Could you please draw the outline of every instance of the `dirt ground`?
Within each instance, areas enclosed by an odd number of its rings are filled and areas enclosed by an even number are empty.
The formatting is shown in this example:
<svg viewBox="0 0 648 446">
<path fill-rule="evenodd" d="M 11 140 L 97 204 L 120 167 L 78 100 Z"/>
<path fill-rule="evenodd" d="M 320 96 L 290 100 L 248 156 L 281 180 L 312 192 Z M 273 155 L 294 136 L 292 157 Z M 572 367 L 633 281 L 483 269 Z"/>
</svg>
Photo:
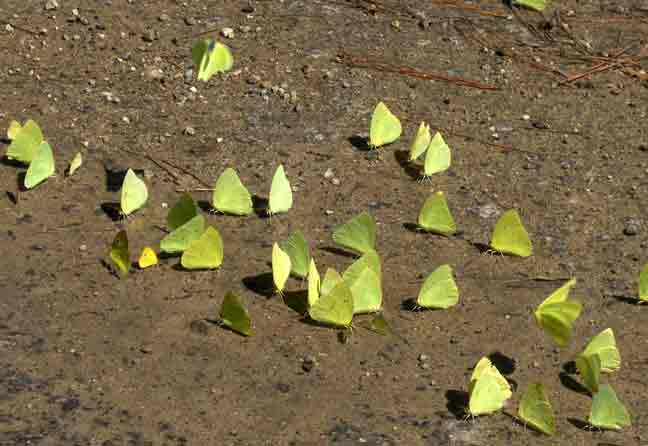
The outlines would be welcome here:
<svg viewBox="0 0 648 446">
<path fill-rule="evenodd" d="M 498 2 L 318 0 L 308 1 L 109 0 L 59 1 L 59 7 L 47 10 L 44 1 L 3 0 L 0 6 L 0 84 L 2 88 L 0 128 L 6 129 L 11 119 L 36 119 L 55 152 L 58 176 L 27 192 L 18 185 L 22 168 L 0 163 L 0 353 L 0 445 L 615 445 L 648 445 L 647 389 L 648 308 L 635 303 L 637 274 L 648 258 L 648 216 L 644 200 L 648 193 L 648 137 L 646 130 L 648 83 L 640 69 L 647 64 L 648 4 L 644 1 L 555 2 L 544 14 L 518 10 Z M 306 235 L 318 265 L 342 269 L 353 260 L 332 251 L 331 228 L 366 209 L 378 220 L 378 248 L 383 260 L 385 313 L 397 335 L 382 337 L 362 328 L 368 317 L 357 317 L 349 343 L 340 343 L 336 330 L 313 326 L 268 291 L 271 245 L 299 227 Z M 272 173 L 283 162 L 294 189 L 294 209 L 271 219 L 204 214 L 225 239 L 225 260 L 219 271 L 186 272 L 172 258 L 120 281 L 104 265 L 112 238 L 122 227 L 128 230 L 133 258 L 144 245 L 159 246 L 167 211 L 183 190 L 210 187 L 225 166 L 235 167 L 247 187 L 261 198 L 267 197 Z M 622 370 L 607 377 L 633 417 L 633 426 L 618 432 L 591 431 L 585 424 L 592 400 L 565 366 L 595 333 L 612 326 L 623 358 Z M 465 421 L 462 411 L 472 365 L 488 354 L 517 388 L 506 412 Z M 584 306 L 569 347 L 558 350 L 534 323 L 532 310 L 569 276 L 579 280 L 573 294 Z M 443 132 L 454 154 L 452 169 L 425 182 L 417 182 L 418 169 L 402 161 L 421 119 Z M 234 71 L 205 83 L 195 81 L 189 50 L 199 34 L 211 30 L 216 37 L 225 26 L 233 29 Z M 486 243 L 499 213 L 518 207 L 535 246 L 529 259 L 484 255 L 476 246 Z M 404 311 L 402 301 L 415 297 L 425 275 L 442 263 L 452 264 L 461 293 L 460 304 L 447 311 Z M 511 419 L 523 388 L 536 381 L 544 383 L 556 413 L 558 432 L 553 438 L 538 435 Z M 463 235 L 445 238 L 411 230 L 423 201 L 434 190 L 444 190 Z M 105 210 L 118 199 L 119 173 L 130 167 L 143 173 L 150 190 L 148 204 L 127 221 L 114 221 Z M 380 99 L 403 121 L 404 133 L 397 143 L 372 152 L 363 149 L 371 111 Z M 242 295 L 253 319 L 254 336 L 245 338 L 206 321 L 217 317 L 222 296 L 230 290 Z M 66 179 L 63 168 L 80 149 L 86 162 L 74 176 Z M 208 204 L 211 193 L 195 191 L 192 196 Z M 437 74 L 451 79 L 421 79 L 416 73 Z M 305 284 L 291 279 L 289 290 L 301 290 Z"/>
</svg>

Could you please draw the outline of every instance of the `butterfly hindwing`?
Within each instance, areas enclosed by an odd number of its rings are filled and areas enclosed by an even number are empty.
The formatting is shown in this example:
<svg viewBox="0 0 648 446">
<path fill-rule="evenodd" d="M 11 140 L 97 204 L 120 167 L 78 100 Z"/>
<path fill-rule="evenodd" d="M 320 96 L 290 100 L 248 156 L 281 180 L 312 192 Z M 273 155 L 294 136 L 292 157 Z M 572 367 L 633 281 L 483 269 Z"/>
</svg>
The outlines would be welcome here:
<svg viewBox="0 0 648 446">
<path fill-rule="evenodd" d="M 523 257 L 529 257 L 532 253 L 532 245 L 528 233 L 524 227 L 519 215 L 515 209 L 510 209 L 501 215 L 497 222 L 491 238 L 490 246 L 494 250 L 503 254 L 508 254 Z"/>
</svg>

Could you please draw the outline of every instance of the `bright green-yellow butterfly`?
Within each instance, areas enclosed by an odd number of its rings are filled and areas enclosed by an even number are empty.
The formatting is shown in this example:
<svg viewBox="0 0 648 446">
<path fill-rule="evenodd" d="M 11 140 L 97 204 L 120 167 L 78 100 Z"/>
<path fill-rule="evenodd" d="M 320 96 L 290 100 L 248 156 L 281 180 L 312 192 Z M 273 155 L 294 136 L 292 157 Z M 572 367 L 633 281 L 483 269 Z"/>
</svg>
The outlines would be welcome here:
<svg viewBox="0 0 648 446">
<path fill-rule="evenodd" d="M 348 284 L 353 296 L 353 310 L 354 314 L 366 313 L 380 311 L 382 307 L 382 301 L 383 297 L 381 279 L 381 267 L 379 255 L 374 251 L 369 251 L 348 267 L 342 276 L 343 280 Z"/>
<path fill-rule="evenodd" d="M 231 168 L 227 168 L 218 179 L 215 185 L 212 198 L 212 206 L 220 212 L 237 215 L 248 215 L 252 213 L 253 209 L 253 205 L 251 196 L 249 192 L 242 183 L 235 170 Z"/>
<path fill-rule="evenodd" d="M 191 244 L 202 236 L 204 232 L 204 227 L 205 221 L 203 215 L 197 215 L 188 221 L 163 238 L 160 244 L 160 250 L 165 253 L 170 254 L 176 254 L 181 253 L 188 249 Z"/>
<path fill-rule="evenodd" d="M 227 292 L 223 300 L 220 312 L 220 321 L 223 325 L 240 334 L 245 336 L 249 336 L 252 334 L 251 329 L 251 319 L 248 312 L 239 296 L 232 292 Z"/>
<path fill-rule="evenodd" d="M 624 405 L 621 403 L 613 389 L 609 384 L 602 384 L 598 392 L 594 394 L 592 404 L 591 410 L 588 421 L 593 426 L 602 429 L 619 430 L 623 427 L 632 425 L 630 415 Z"/>
<path fill-rule="evenodd" d="M 508 382 L 491 362 L 487 357 L 483 357 L 476 365 L 469 383 L 469 412 L 472 416 L 476 416 L 493 413 L 499 410 L 503 407 L 505 401 L 512 396 L 511 388 Z"/>
<path fill-rule="evenodd" d="M 311 307 L 317 303 L 321 295 L 327 295 L 337 284 L 343 280 L 341 275 L 335 270 L 331 268 L 327 269 L 323 282 L 321 280 L 316 265 L 313 259 L 311 259 L 308 276 L 308 306 Z"/>
<path fill-rule="evenodd" d="M 446 264 L 440 266 L 428 275 L 418 295 L 416 302 L 418 306 L 423 308 L 446 309 L 457 304 L 459 297 L 459 290 L 454 280 L 451 266 Z"/>
<path fill-rule="evenodd" d="M 192 47 L 192 57 L 196 70 L 198 80 L 207 81 L 216 73 L 229 71 L 233 65 L 233 57 L 228 47 L 223 44 L 210 39 L 201 39 Z"/>
<path fill-rule="evenodd" d="M 278 213 L 287 212 L 292 207 L 293 201 L 292 190 L 289 182 L 284 170 L 283 165 L 279 165 L 274 174 L 270 189 L 269 200 L 268 215 L 273 215 Z"/>
<path fill-rule="evenodd" d="M 370 139 L 369 144 L 371 148 L 377 148 L 384 145 L 389 144 L 395 141 L 400 137 L 402 130 L 401 124 L 398 118 L 390 112 L 386 105 L 382 102 L 379 102 L 375 108 L 372 116 L 370 130 Z"/>
<path fill-rule="evenodd" d="M 30 164 L 40 147 L 43 140 L 43 135 L 41 130 L 37 123 L 32 120 L 28 120 L 20 129 L 14 131 L 11 139 L 12 141 L 6 152 L 6 157 L 11 160 L 15 160 L 26 164 Z"/>
<path fill-rule="evenodd" d="M 345 248 L 349 249 L 355 253 L 362 254 L 375 250 L 376 240 L 376 226 L 373 217 L 365 211 L 355 216 L 347 222 L 335 228 L 333 234 L 333 240 L 338 244 Z"/>
<path fill-rule="evenodd" d="M 309 316 L 314 320 L 329 325 L 344 327 L 350 326 L 353 315 L 353 298 L 350 289 L 339 273 L 332 268 L 328 268 L 325 274 L 324 279 L 320 281 L 320 277 L 313 259 L 311 259 L 308 277 L 308 306 Z"/>
<path fill-rule="evenodd" d="M 548 435 L 553 435 L 555 432 L 555 419 L 552 407 L 545 393 L 543 385 L 540 382 L 529 385 L 522 397 L 518 407 L 518 416 L 521 421 L 539 431 Z"/>
<path fill-rule="evenodd" d="M 307 277 L 311 260 L 309 245 L 301 231 L 295 230 L 289 237 L 289 238 L 280 244 L 281 249 L 287 253 L 290 258 L 292 268 L 291 272 L 296 276 L 303 279 Z"/>
<path fill-rule="evenodd" d="M 638 296 L 641 301 L 648 302 L 648 263 L 643 266 L 643 267 L 640 273 L 639 279 L 639 283 Z"/>
<path fill-rule="evenodd" d="M 181 195 L 179 199 L 169 211 L 167 218 L 167 225 L 171 231 L 174 231 L 198 215 L 198 208 L 196 203 L 190 194 L 185 192 Z M 202 227 L 200 231 L 199 237 L 202 233 Z"/>
<path fill-rule="evenodd" d="M 128 275 L 130 267 L 130 257 L 127 232 L 123 230 L 117 234 L 112 243 L 110 253 L 110 257 L 117 270 L 117 271 L 122 278 Z"/>
<path fill-rule="evenodd" d="M 596 354 L 586 356 L 584 355 L 579 355 L 575 361 L 575 364 L 585 384 L 585 387 L 593 394 L 599 391 L 600 384 L 601 364 L 600 357 Z"/>
<path fill-rule="evenodd" d="M 439 190 L 426 199 L 418 217 L 418 226 L 423 230 L 447 236 L 454 234 L 457 228 L 454 220 L 447 203 L 444 193 Z"/>
<path fill-rule="evenodd" d="M 345 328 L 350 326 L 353 318 L 353 296 L 348 285 L 344 280 L 340 280 L 329 290 L 325 294 L 320 287 L 321 294 L 315 302 L 308 310 L 310 318 L 323 324 Z M 324 283 L 326 282 L 326 277 Z"/>
<path fill-rule="evenodd" d="M 181 265 L 185 268 L 190 270 L 199 269 L 214 269 L 219 267 L 222 263 L 224 254 L 223 249 L 223 241 L 218 231 L 210 225 L 198 239 L 190 243 L 188 248 L 183 253 L 181 259 Z"/>
<path fill-rule="evenodd" d="M 68 176 L 70 176 L 74 174 L 81 166 L 83 162 L 83 158 L 81 152 L 77 152 L 76 154 L 71 161 L 68 168 Z"/>
<path fill-rule="evenodd" d="M 126 216 L 139 209 L 145 204 L 148 198 L 148 191 L 145 183 L 136 175 L 132 169 L 129 168 L 124 178 L 121 190 L 121 198 L 120 202 L 122 214 Z"/>
<path fill-rule="evenodd" d="M 617 371 L 621 365 L 621 357 L 616 345 L 614 333 L 611 328 L 607 328 L 591 339 L 582 354 L 582 356 L 590 356 L 595 354 L 599 356 L 601 373 L 611 373 Z"/>
<path fill-rule="evenodd" d="M 291 271 L 291 260 L 288 254 L 281 249 L 279 245 L 275 242 L 273 245 L 272 254 L 272 270 L 273 280 L 276 291 L 280 294 L 282 294 Z"/>
<path fill-rule="evenodd" d="M 151 266 L 158 264 L 158 259 L 157 255 L 153 249 L 153 248 L 149 246 L 145 246 L 142 251 L 138 260 L 138 264 L 141 269 L 145 269 Z"/>
<path fill-rule="evenodd" d="M 7 139 L 10 140 L 14 140 L 22 128 L 22 126 L 18 121 L 12 120 L 7 131 Z"/>
<path fill-rule="evenodd" d="M 511 209 L 502 214 L 497 222 L 491 238 L 490 247 L 494 250 L 501 253 L 514 255 L 522 257 L 529 257 L 532 253 L 532 245 L 527 232 L 523 225 L 519 215 L 515 209 Z"/>
<path fill-rule="evenodd" d="M 409 162 L 416 160 L 419 156 L 425 152 L 430 144 L 432 138 L 431 137 L 429 126 L 425 122 L 421 122 L 414 140 L 410 148 L 409 157 Z"/>
<path fill-rule="evenodd" d="M 566 346 L 571 337 L 574 322 L 580 314 L 581 310 L 581 304 L 577 301 L 568 299 L 570 290 L 576 284 L 576 278 L 570 280 L 544 300 L 537 308 L 534 314 L 537 322 L 553 339 L 556 344 L 562 347 Z"/>
<path fill-rule="evenodd" d="M 49 144 L 44 140 L 29 165 L 24 181 L 25 188 L 30 189 L 34 187 L 53 175 L 54 175 L 55 169 L 54 159 L 52 150 Z"/>
<path fill-rule="evenodd" d="M 451 153 L 450 149 L 441 135 L 438 131 L 432 139 L 427 150 L 424 166 L 424 177 L 429 177 L 436 173 L 442 172 L 448 169 L 451 164 Z"/>
<path fill-rule="evenodd" d="M 522 6 L 538 11 L 543 11 L 546 7 L 546 0 L 513 0 L 513 4 Z"/>
</svg>

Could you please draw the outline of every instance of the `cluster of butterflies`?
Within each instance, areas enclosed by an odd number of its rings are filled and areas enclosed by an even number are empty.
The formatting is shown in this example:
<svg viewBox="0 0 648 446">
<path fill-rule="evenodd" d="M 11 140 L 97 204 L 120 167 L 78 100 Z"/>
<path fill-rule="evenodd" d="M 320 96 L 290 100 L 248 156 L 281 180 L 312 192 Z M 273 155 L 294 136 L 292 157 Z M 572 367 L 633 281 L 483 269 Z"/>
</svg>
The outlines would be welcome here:
<svg viewBox="0 0 648 446">
<path fill-rule="evenodd" d="M 28 120 L 23 126 L 17 121 L 11 122 L 6 134 L 7 138 L 11 143 L 8 148 L 6 154 L 7 159 L 27 165 L 28 168 L 24 178 L 23 184 L 26 189 L 31 189 L 55 174 L 55 164 L 53 151 L 50 145 L 44 138 L 41 130 L 37 123 L 32 120 Z M 82 156 L 79 151 L 71 161 L 67 171 L 68 175 L 72 175 L 82 164 Z"/>
<path fill-rule="evenodd" d="M 602 429 L 618 430 L 631 424 L 630 415 L 610 384 L 601 382 L 601 373 L 612 373 L 620 369 L 621 359 L 612 328 L 608 328 L 593 337 L 582 352 L 575 360 L 575 365 L 583 381 L 583 385 L 593 397 L 588 421 L 591 426 Z M 469 383 L 469 397 L 468 412 L 472 417 L 495 412 L 503 408 L 505 403 L 512 395 L 511 387 L 506 379 L 486 356 L 476 364 Z M 565 346 L 571 336 L 572 323 L 579 316 L 581 308 L 579 303 L 568 299 L 569 290 L 576 283 L 574 278 L 549 296 L 535 311 L 535 316 L 538 322 L 559 346 Z M 554 435 L 556 428 L 553 410 L 541 383 L 533 383 L 527 388 L 520 401 L 518 408 L 518 420 L 548 435 Z"/>
<path fill-rule="evenodd" d="M 362 212 L 333 230 L 334 243 L 359 256 L 342 274 L 329 267 L 322 278 L 310 253 L 308 242 L 300 231 L 293 232 L 287 240 L 272 245 L 272 274 L 275 290 L 282 295 L 291 276 L 307 281 L 306 300 L 307 315 L 315 322 L 334 327 L 350 328 L 355 314 L 376 313 L 369 328 L 383 335 L 391 331 L 382 313 L 382 280 L 381 261 L 376 249 L 376 224 L 370 213 Z M 217 229 L 207 224 L 191 194 L 185 193 L 169 211 L 167 218 L 168 233 L 160 242 L 160 252 L 170 256 L 180 256 L 180 265 L 188 270 L 219 268 L 224 259 L 223 241 Z M 619 370 L 621 360 L 612 330 L 608 328 L 592 339 L 575 363 L 586 387 L 594 397 L 588 422 L 599 428 L 616 429 L 630 425 L 630 416 L 610 385 L 601 382 L 601 375 Z M 11 142 L 6 154 L 7 158 L 29 165 L 24 186 L 29 189 L 46 180 L 55 173 L 53 153 L 37 124 L 30 120 L 23 125 L 13 121 L 6 135 Z M 468 414 L 476 416 L 497 412 L 512 395 L 509 383 L 487 357 L 477 363 L 470 380 Z M 581 304 L 568 298 L 569 292 L 576 282 L 573 278 L 553 293 L 538 306 L 534 314 L 537 322 L 559 346 L 566 346 L 571 337 L 573 324 L 581 313 Z M 415 302 L 417 309 L 447 309 L 459 303 L 459 292 L 451 266 L 446 264 L 435 269 L 424 280 Z M 228 167 L 215 182 L 211 203 L 214 210 L 226 214 L 245 216 L 254 212 L 252 197 L 234 169 Z M 532 256 L 532 243 L 517 211 L 513 208 L 500 215 L 491 237 L 490 246 L 495 252 L 523 257 Z M 451 151 L 439 132 L 432 136 L 428 125 L 422 121 L 410 147 L 409 159 L 413 162 L 426 152 L 423 178 L 447 170 L 451 163 Z M 555 433 L 555 418 L 541 383 L 531 384 L 523 395 L 518 410 L 520 420 L 547 434 Z M 426 199 L 418 215 L 418 227 L 423 231 L 451 237 L 458 230 L 443 191 L 436 191 Z M 208 81 L 214 74 L 231 70 L 233 63 L 232 52 L 224 45 L 205 38 L 191 49 L 199 80 Z M 370 125 L 369 146 L 376 148 L 395 142 L 402 134 L 401 122 L 379 101 L 373 112 Z M 252 335 L 251 318 L 240 297 L 229 291 L 222 301 L 220 320 L 223 325 L 245 336 Z M 148 199 L 147 185 L 129 168 L 121 186 L 120 211 L 126 217 L 144 206 Z M 292 188 L 281 164 L 273 175 L 266 212 L 270 215 L 289 211 L 293 203 Z M 127 231 L 119 231 L 111 245 L 110 256 L 117 273 L 124 278 L 132 268 Z M 158 264 L 158 255 L 152 247 L 145 246 L 136 263 L 142 269 Z M 640 274 L 639 299 L 648 301 L 648 264 Z M 68 174 L 73 174 L 82 164 L 81 154 L 77 153 L 69 165 Z"/>
</svg>

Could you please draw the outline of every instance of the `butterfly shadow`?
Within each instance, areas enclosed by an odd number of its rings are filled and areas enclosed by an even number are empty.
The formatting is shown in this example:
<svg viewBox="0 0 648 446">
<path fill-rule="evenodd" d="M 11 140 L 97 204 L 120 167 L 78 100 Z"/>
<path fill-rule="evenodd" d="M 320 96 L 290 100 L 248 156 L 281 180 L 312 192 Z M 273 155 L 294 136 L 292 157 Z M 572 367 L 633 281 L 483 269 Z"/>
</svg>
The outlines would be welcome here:
<svg viewBox="0 0 648 446">
<path fill-rule="evenodd" d="M 116 202 L 104 202 L 99 206 L 106 216 L 108 216 L 113 222 L 119 221 L 123 218 L 120 211 L 120 203 Z"/>
<path fill-rule="evenodd" d="M 498 370 L 501 374 L 506 376 L 511 374 L 515 371 L 516 367 L 516 360 L 498 351 L 490 353 L 487 357 L 491 362 Z M 517 390 L 517 383 L 514 383 L 515 387 L 513 390 Z M 510 383 L 513 380 L 507 379 Z"/>
<path fill-rule="evenodd" d="M 24 192 L 28 190 L 30 190 L 25 187 L 24 183 L 26 175 L 26 171 L 22 171 L 24 172 L 19 172 L 16 177 L 16 185 L 19 192 Z"/>
<path fill-rule="evenodd" d="M 421 176 L 420 168 L 409 160 L 409 152 L 402 150 L 398 150 L 394 152 L 394 156 L 396 160 L 405 173 L 413 180 L 420 180 Z"/>
<path fill-rule="evenodd" d="M 10 159 L 5 156 L 0 159 L 0 163 L 5 166 L 9 167 L 20 168 L 24 168 L 27 166 L 23 163 L 16 160 Z"/>
<path fill-rule="evenodd" d="M 559 374 L 559 378 L 562 385 L 566 388 L 580 394 L 587 396 L 591 396 L 590 390 L 583 385 L 577 381 L 568 373 L 562 370 Z"/>
<path fill-rule="evenodd" d="M 413 298 L 408 298 L 404 299 L 401 303 L 401 310 L 411 312 L 418 313 L 429 312 L 446 311 L 439 308 L 429 308 L 421 307 L 417 302 L 417 298 L 411 297 Z"/>
<path fill-rule="evenodd" d="M 609 295 L 619 303 L 622 303 L 632 305 L 642 305 L 643 301 L 637 298 L 632 296 L 620 295 Z"/>
<path fill-rule="evenodd" d="M 359 257 L 355 254 L 340 248 L 333 246 L 326 246 L 318 248 L 329 253 L 345 257 L 355 259 Z"/>
<path fill-rule="evenodd" d="M 300 315 L 304 315 L 308 313 L 308 303 L 307 290 L 298 290 L 294 291 L 284 291 L 282 297 L 285 304 L 291 309 Z"/>
<path fill-rule="evenodd" d="M 358 135 L 353 135 L 348 138 L 348 142 L 352 145 L 353 148 L 359 151 L 368 152 L 372 150 L 369 144 L 369 140 L 366 136 Z"/>
<path fill-rule="evenodd" d="M 205 318 L 204 321 L 210 324 L 218 326 L 219 328 L 224 330 L 235 334 L 244 338 L 248 337 L 247 336 L 231 328 L 226 325 L 219 319 Z"/>
<path fill-rule="evenodd" d="M 111 167 L 112 163 L 108 163 L 104 163 L 105 181 L 106 181 L 105 185 L 108 192 L 116 192 L 120 190 L 122 186 L 125 176 L 127 172 L 127 169 L 115 168 Z M 139 176 L 144 176 L 144 169 L 133 169 L 134 173 Z"/>
<path fill-rule="evenodd" d="M 592 427 L 589 423 L 584 420 L 578 419 L 572 417 L 568 417 L 567 420 L 568 422 L 578 429 L 584 431 L 591 431 Z"/>
<path fill-rule="evenodd" d="M 449 412 L 457 419 L 464 419 L 466 416 L 466 409 L 468 406 L 469 400 L 469 396 L 468 392 L 463 391 L 459 390 L 454 390 L 452 389 L 445 392 L 446 403 L 446 407 Z"/>
<path fill-rule="evenodd" d="M 18 194 L 10 191 L 5 191 L 5 194 L 7 198 L 13 205 L 17 205 L 18 203 Z"/>
<path fill-rule="evenodd" d="M 244 277 L 242 280 L 243 285 L 249 290 L 258 295 L 264 297 L 268 299 L 272 297 L 275 293 L 275 289 L 273 280 L 273 276 L 271 272 L 267 272 L 256 275 Z"/>
<path fill-rule="evenodd" d="M 254 212 L 259 218 L 264 219 L 270 218 L 270 215 L 268 214 L 269 200 L 268 198 L 256 195 L 252 195 L 252 199 L 253 207 Z"/>
</svg>

